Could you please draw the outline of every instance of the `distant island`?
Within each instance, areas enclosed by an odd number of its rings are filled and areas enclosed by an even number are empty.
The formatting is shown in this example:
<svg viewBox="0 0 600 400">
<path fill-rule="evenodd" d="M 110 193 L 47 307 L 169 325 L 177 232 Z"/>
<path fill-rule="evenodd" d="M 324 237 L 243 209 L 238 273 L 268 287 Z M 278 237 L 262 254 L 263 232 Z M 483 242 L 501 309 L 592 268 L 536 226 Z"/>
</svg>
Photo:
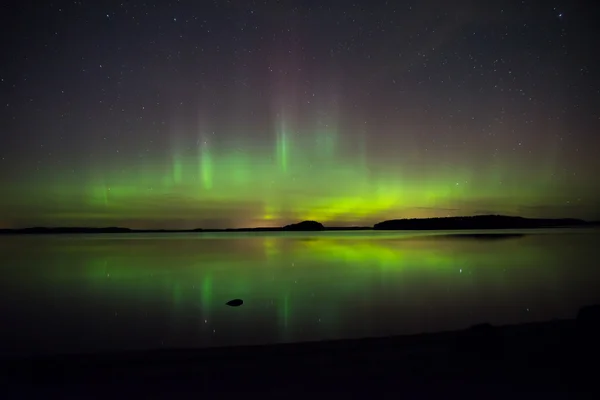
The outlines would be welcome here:
<svg viewBox="0 0 600 400">
<path fill-rule="evenodd" d="M 287 231 L 322 231 L 326 229 L 321 223 L 314 221 L 302 221 L 302 222 L 294 224 L 287 225 L 282 228 L 282 230 Z"/>
<path fill-rule="evenodd" d="M 472 216 L 429 218 L 401 219 L 387 220 L 376 224 L 372 227 L 327 227 L 316 221 L 305 221 L 280 227 L 268 227 L 225 229 L 204 229 L 200 228 L 188 230 L 140 230 L 118 227 L 35 227 L 19 229 L 0 229 L 0 234 L 58 234 L 135 233 L 183 233 L 204 232 L 208 233 L 225 232 L 305 232 L 332 231 L 381 230 L 477 230 L 500 229 L 533 229 L 567 227 L 592 227 L 599 226 L 599 222 L 588 222 L 583 220 L 570 218 L 562 219 L 541 219 L 496 215 L 478 215 Z"/>
<path fill-rule="evenodd" d="M 519 217 L 496 215 L 479 215 L 477 216 L 470 216 L 450 217 L 419 219 L 400 219 L 383 221 L 374 225 L 373 230 L 471 230 L 494 229 L 526 229 L 585 226 L 590 222 L 578 219 L 538 219 Z"/>
</svg>

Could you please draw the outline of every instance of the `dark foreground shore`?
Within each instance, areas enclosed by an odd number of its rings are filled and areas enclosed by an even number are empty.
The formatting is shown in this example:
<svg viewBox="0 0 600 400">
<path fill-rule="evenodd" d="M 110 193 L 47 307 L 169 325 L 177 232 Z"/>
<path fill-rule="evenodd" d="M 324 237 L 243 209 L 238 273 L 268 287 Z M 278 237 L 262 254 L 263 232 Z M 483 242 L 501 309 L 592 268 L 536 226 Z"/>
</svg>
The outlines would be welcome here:
<svg viewBox="0 0 600 400">
<path fill-rule="evenodd" d="M 438 396 L 473 395 L 482 398 L 589 398 L 598 392 L 599 338 L 598 333 L 599 307 L 594 306 L 581 311 L 576 319 L 500 327 L 481 325 L 462 331 L 399 337 L 215 349 L 154 351 L 11 360 L 3 360 L 1 374 L 2 398 L 121 398 L 247 398 L 259 392 L 270 398 L 301 398 L 312 392 L 354 398 L 386 397 L 423 398 Z"/>
</svg>

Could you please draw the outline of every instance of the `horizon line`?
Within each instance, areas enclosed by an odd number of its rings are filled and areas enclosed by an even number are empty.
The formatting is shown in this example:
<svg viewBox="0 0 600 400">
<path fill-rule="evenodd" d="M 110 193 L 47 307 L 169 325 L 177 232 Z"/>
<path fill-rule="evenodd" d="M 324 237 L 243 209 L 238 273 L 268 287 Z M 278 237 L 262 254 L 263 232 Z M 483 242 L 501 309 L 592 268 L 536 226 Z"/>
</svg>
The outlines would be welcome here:
<svg viewBox="0 0 600 400">
<path fill-rule="evenodd" d="M 265 226 L 230 228 L 201 228 L 201 227 L 181 229 L 173 228 L 131 228 L 117 225 L 111 226 L 57 226 L 41 226 L 41 225 L 18 228 L 0 228 L 0 231 L 14 231 L 39 230 L 74 230 L 78 229 L 85 230 L 117 230 L 135 232 L 196 232 L 203 231 L 218 232 L 252 230 L 260 230 L 271 231 L 282 230 L 286 228 L 308 222 L 315 222 L 321 225 L 324 230 L 364 230 L 375 229 L 375 226 L 384 222 L 399 221 L 410 221 L 419 220 L 423 221 L 434 220 L 448 220 L 462 218 L 493 217 L 498 217 L 520 219 L 539 221 L 575 221 L 588 224 L 600 222 L 568 217 L 538 218 L 497 214 L 479 214 L 477 215 L 451 216 L 441 217 L 413 218 L 397 218 L 380 221 L 372 225 L 329 226 L 314 220 L 305 220 L 280 226 L 269 227 Z"/>
</svg>

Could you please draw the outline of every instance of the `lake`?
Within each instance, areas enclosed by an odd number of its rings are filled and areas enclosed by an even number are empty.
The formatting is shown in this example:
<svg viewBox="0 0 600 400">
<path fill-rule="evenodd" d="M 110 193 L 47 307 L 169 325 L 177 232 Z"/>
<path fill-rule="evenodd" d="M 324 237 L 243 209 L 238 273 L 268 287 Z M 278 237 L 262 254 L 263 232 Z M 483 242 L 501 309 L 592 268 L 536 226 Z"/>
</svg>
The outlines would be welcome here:
<svg viewBox="0 0 600 400">
<path fill-rule="evenodd" d="M 447 232 L 379 232 L 263 233 L 131 234 L 0 236 L 0 356 L 12 355 L 91 352 L 109 350 L 201 347 L 379 336 L 460 329 L 479 323 L 505 324 L 574 317 L 580 306 L 600 302 L 599 230 L 519 230 L 526 235 L 485 240 L 471 235 L 452 236 Z M 224 304 L 235 297 L 245 300 L 241 307 L 230 307 Z"/>
</svg>

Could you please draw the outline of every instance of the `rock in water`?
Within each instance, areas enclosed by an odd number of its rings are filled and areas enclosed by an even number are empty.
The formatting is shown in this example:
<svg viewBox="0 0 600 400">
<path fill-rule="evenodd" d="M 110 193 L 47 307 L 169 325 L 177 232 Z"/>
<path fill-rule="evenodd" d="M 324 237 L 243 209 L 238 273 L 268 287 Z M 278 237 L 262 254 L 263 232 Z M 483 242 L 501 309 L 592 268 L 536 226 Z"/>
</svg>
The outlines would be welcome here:
<svg viewBox="0 0 600 400">
<path fill-rule="evenodd" d="M 235 307 L 241 306 L 243 304 L 243 300 L 239 299 L 234 299 L 227 302 L 226 305 L 230 306 Z"/>
</svg>

